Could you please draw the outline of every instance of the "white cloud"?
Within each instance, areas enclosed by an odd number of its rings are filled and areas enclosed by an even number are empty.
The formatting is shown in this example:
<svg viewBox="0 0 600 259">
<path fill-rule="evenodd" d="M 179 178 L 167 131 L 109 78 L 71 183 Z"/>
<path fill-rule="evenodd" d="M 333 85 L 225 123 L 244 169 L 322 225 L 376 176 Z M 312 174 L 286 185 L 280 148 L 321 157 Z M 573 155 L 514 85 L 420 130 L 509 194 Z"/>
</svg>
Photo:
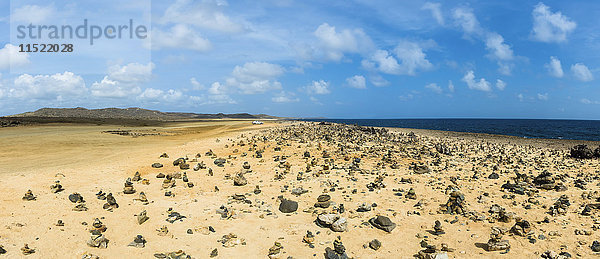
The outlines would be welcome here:
<svg viewBox="0 0 600 259">
<path fill-rule="evenodd" d="M 593 101 L 586 98 L 582 98 L 580 101 L 581 103 L 586 104 L 600 104 L 600 102 L 598 101 Z"/>
<path fill-rule="evenodd" d="M 322 80 L 318 80 L 320 81 L 311 81 L 313 82 L 309 85 L 305 87 L 306 91 L 310 94 L 316 94 L 318 95 L 329 94 L 330 92 L 329 88 L 328 90 L 329 84 L 329 82 Z"/>
<path fill-rule="evenodd" d="M 567 40 L 567 35 L 573 31 L 576 28 L 577 24 L 569 18 L 560 12 L 552 13 L 549 7 L 540 2 L 535 7 L 532 13 L 534 21 L 531 33 L 532 39 L 543 42 L 563 42 Z"/>
<path fill-rule="evenodd" d="M 498 33 L 489 31 L 481 27 L 472 9 L 468 8 L 458 8 L 453 10 L 453 17 L 456 23 L 464 32 L 466 36 L 474 36 L 485 44 L 485 46 L 489 53 L 488 53 L 487 57 L 493 60 L 496 60 L 498 65 L 498 70 L 501 74 L 510 75 L 514 64 L 511 63 L 515 58 L 513 51 L 510 45 L 507 44 L 502 36 Z"/>
<path fill-rule="evenodd" d="M 141 84 L 148 82 L 151 78 L 153 69 L 156 66 L 151 62 L 145 65 L 137 63 L 130 63 L 124 66 L 116 65 L 109 67 L 107 76 L 106 76 L 99 82 L 94 82 L 90 88 L 91 90 L 91 94 L 96 97 L 111 98 L 127 98 L 136 96 L 142 92 Z"/>
<path fill-rule="evenodd" d="M 186 24 L 190 24 L 201 28 L 232 33 L 242 31 L 243 27 L 225 14 L 222 10 L 226 5 L 223 1 L 205 0 L 200 1 L 184 0 L 178 0 L 167 8 L 163 17 L 158 21 L 163 24 L 167 23 Z"/>
<path fill-rule="evenodd" d="M 209 87 L 208 92 L 209 94 L 214 95 L 224 95 L 227 91 L 227 90 L 226 86 L 218 82 L 215 82 Z"/>
<path fill-rule="evenodd" d="M 553 56 L 551 56 L 550 59 L 550 63 L 546 64 L 545 65 L 550 75 L 558 78 L 562 78 L 564 74 L 561 64 L 561 61 L 557 58 Z"/>
<path fill-rule="evenodd" d="M 85 83 L 82 77 L 68 71 L 63 73 L 59 73 L 52 75 L 37 75 L 33 76 L 28 74 L 24 74 L 14 79 L 14 88 L 9 89 L 6 94 L 8 97 L 25 100 L 51 100 L 62 101 L 77 97 L 85 94 L 87 90 Z"/>
<path fill-rule="evenodd" d="M 576 79 L 585 82 L 591 81 L 594 79 L 593 75 L 587 66 L 586 66 L 582 63 L 577 63 L 571 66 L 571 71 Z"/>
<path fill-rule="evenodd" d="M 442 94 L 443 93 L 443 89 L 442 91 L 441 87 L 434 83 L 430 83 L 425 86 L 425 88 L 429 89 L 438 94 Z"/>
<path fill-rule="evenodd" d="M 192 85 L 192 89 L 198 91 L 203 90 L 205 89 L 204 85 L 200 84 L 196 79 L 197 78 L 192 77 L 191 79 L 190 77 L 190 82 Z"/>
<path fill-rule="evenodd" d="M 455 90 L 455 86 L 454 86 L 452 81 L 450 80 L 449 80 L 448 85 L 448 89 L 452 94 Z"/>
<path fill-rule="evenodd" d="M 488 92 L 492 90 L 490 83 L 483 78 L 479 79 L 479 81 L 478 82 L 475 78 L 474 72 L 471 70 L 466 73 L 462 79 L 462 81 L 463 81 L 468 84 L 469 89 L 475 90 L 484 91 Z"/>
<path fill-rule="evenodd" d="M 202 51 L 210 50 L 212 46 L 210 41 L 202 37 L 195 31 L 185 24 L 178 24 L 173 26 L 170 31 L 163 31 L 159 29 L 153 28 L 151 35 L 151 48 L 157 50 L 165 48 L 188 49 Z"/>
<path fill-rule="evenodd" d="M 325 53 L 325 58 L 329 60 L 338 61 L 344 57 L 344 53 L 357 53 L 369 50 L 373 44 L 370 38 L 360 29 L 356 29 L 352 30 L 346 29 L 337 32 L 335 27 L 323 22 L 316 30 L 314 34 L 319 40 L 321 46 Z"/>
<path fill-rule="evenodd" d="M 356 75 L 345 79 L 347 80 L 346 81 L 346 83 L 351 87 L 359 89 L 366 89 L 366 80 L 364 76 L 360 75 Z"/>
<path fill-rule="evenodd" d="M 512 60 L 514 58 L 512 48 L 504 42 L 504 38 L 497 33 L 493 32 L 487 35 L 485 40 L 486 48 L 490 51 L 493 58 L 504 61 L 508 60 Z"/>
<path fill-rule="evenodd" d="M 506 85 L 507 84 L 503 81 L 499 79 L 498 78 L 496 82 L 496 86 L 500 91 L 501 89 L 501 91 L 505 89 Z"/>
<path fill-rule="evenodd" d="M 521 103 L 524 99 L 523 93 L 522 95 L 521 93 L 517 95 L 517 97 Z"/>
<path fill-rule="evenodd" d="M 414 76 L 418 70 L 430 70 L 433 66 L 427 59 L 422 47 L 419 43 L 405 40 L 401 40 L 398 45 L 394 48 L 393 52 L 394 56 L 389 52 L 385 50 L 377 50 L 371 55 L 369 60 L 363 60 L 362 65 L 365 69 L 372 70 L 377 70 L 386 74 L 401 75 L 409 75 Z"/>
<path fill-rule="evenodd" d="M 39 25 L 41 23 L 45 21 L 52 16 L 56 12 L 53 6 L 25 5 L 14 9 L 13 13 L 11 15 L 11 21 L 28 24 L 35 24 Z"/>
<path fill-rule="evenodd" d="M 285 72 L 284 68 L 279 65 L 265 62 L 249 62 L 241 66 L 236 66 L 233 71 L 231 77 L 226 80 L 226 85 L 238 88 L 243 94 L 250 94 L 263 93 L 272 90 L 278 90 L 282 88 L 281 83 L 275 80 L 279 76 Z"/>
<path fill-rule="evenodd" d="M 369 79 L 370 81 L 374 86 L 381 87 L 389 85 L 390 82 L 388 81 L 380 75 L 376 74 L 369 76 Z"/>
<path fill-rule="evenodd" d="M 171 89 L 164 91 L 160 89 L 146 88 L 137 98 L 142 101 L 149 102 L 159 103 L 170 102 L 175 102 L 182 101 L 185 97 L 182 92 L 177 90 Z"/>
<path fill-rule="evenodd" d="M 539 93 L 538 92 L 537 97 L 540 100 L 547 101 L 549 99 L 548 94 L 548 93 L 543 94 Z"/>
<path fill-rule="evenodd" d="M 441 4 L 439 3 L 426 2 L 423 6 L 422 9 L 429 10 L 431 11 L 432 15 L 435 19 L 439 25 L 444 25 L 444 19 L 441 10 Z"/>
<path fill-rule="evenodd" d="M 465 8 L 457 8 L 453 10 L 453 17 L 455 21 L 455 23 L 461 27 L 465 33 L 478 33 L 482 30 L 476 17 L 471 9 Z"/>
<path fill-rule="evenodd" d="M 294 98 L 295 94 L 294 93 L 290 93 L 283 91 L 270 99 L 274 102 L 279 103 L 285 103 L 298 102 L 299 100 L 299 98 Z"/>
<path fill-rule="evenodd" d="M 11 44 L 5 44 L 4 48 L 0 49 L 0 69 L 8 69 L 12 67 L 21 66 L 29 64 L 30 62 L 28 53 L 21 53 L 19 47 Z"/>
</svg>

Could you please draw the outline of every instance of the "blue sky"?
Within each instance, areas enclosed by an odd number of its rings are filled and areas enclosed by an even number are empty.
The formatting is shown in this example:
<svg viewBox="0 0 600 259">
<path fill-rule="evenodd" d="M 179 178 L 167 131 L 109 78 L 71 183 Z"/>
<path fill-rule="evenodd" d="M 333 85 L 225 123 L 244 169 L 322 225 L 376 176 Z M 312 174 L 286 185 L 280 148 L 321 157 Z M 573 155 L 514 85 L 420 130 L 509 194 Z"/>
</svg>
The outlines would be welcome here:
<svg viewBox="0 0 600 259">
<path fill-rule="evenodd" d="M 122 5 L 116 0 L 92 5 L 84 1 L 58 1 L 13 0 L 0 3 L 0 116 L 49 107 L 140 107 L 165 111 L 184 111 L 204 113 L 233 112 L 265 113 L 280 116 L 347 118 L 538 118 L 600 119 L 600 90 L 597 83 L 600 69 L 600 1 L 362 1 L 264 1 L 182 0 L 164 1 L 134 0 Z M 85 40 L 25 40 L 15 38 L 15 27 L 20 24 L 80 25 L 84 18 L 97 25 L 124 24 L 132 19 L 151 28 L 147 39 L 117 40 L 99 39 L 93 47 Z M 19 43 L 73 43 L 75 53 L 18 53 Z"/>
</svg>

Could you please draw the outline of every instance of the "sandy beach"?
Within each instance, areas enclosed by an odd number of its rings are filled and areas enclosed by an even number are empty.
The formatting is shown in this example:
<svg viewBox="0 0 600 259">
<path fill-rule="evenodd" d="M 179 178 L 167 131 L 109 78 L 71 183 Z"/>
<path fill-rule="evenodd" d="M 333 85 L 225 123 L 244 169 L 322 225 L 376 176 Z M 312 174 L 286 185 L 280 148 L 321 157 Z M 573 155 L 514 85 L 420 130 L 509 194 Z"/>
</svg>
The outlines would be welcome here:
<svg viewBox="0 0 600 259">
<path fill-rule="evenodd" d="M 351 258 L 493 258 L 540 258 L 546 251 L 585 259 L 596 255 L 592 248 L 600 225 L 592 208 L 591 215 L 581 215 L 586 204 L 596 204 L 598 159 L 580 160 L 568 157 L 570 146 L 583 143 L 596 148 L 599 143 L 564 140 L 543 140 L 476 134 L 407 129 L 382 129 L 301 122 L 269 121 L 262 125 L 253 125 L 247 120 L 216 120 L 153 126 L 127 126 L 72 124 L 50 124 L 0 128 L 0 187 L 3 193 L 0 204 L 0 243 L 9 258 L 154 258 L 173 258 L 184 253 L 194 258 L 321 258 L 345 254 Z M 87 242 L 98 235 L 108 240 L 106 248 L 94 247 Z M 119 206 L 105 206 L 107 200 L 98 192 L 111 193 Z M 90 233 L 96 218 L 106 227 L 105 231 Z M 144 247 L 129 246 L 138 234 L 145 240 Z M 64 190 L 54 193 L 50 187 L 58 180 Z M 23 244 L 36 251 L 28 256 L 22 253 Z M 148 219 L 139 224 L 138 215 L 145 210 Z M 23 196 L 30 189 L 35 200 L 24 200 Z M 133 186 L 134 193 L 126 195 L 124 185 Z M 378 226 L 383 216 L 393 223 Z M 141 191 L 146 195 L 148 203 L 139 200 Z M 74 193 L 84 200 L 70 201 Z M 490 233 L 496 233 L 497 240 L 490 241 Z M 140 179 L 133 178 L 138 171 Z"/>
</svg>

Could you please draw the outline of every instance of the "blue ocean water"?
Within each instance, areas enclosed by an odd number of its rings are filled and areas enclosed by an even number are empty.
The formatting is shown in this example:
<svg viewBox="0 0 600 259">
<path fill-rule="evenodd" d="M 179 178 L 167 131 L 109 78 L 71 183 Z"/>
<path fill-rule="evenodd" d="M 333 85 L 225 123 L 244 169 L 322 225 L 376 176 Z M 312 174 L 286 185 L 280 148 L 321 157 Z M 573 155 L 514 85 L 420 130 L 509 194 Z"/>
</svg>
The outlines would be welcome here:
<svg viewBox="0 0 600 259">
<path fill-rule="evenodd" d="M 308 121 L 322 121 L 349 124 L 354 124 L 363 126 L 386 127 L 425 129 L 463 132 L 482 133 L 506 135 L 529 138 L 564 139 L 583 140 L 600 141 L 600 121 L 592 120 L 557 120 L 535 119 L 305 119 Z"/>
</svg>

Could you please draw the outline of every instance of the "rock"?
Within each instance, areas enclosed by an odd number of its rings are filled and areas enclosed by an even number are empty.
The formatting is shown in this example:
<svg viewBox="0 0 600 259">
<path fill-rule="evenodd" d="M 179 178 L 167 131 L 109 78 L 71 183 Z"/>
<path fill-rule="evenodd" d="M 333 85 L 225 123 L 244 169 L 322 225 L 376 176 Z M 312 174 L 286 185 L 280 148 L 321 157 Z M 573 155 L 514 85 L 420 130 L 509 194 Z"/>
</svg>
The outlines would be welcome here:
<svg viewBox="0 0 600 259">
<path fill-rule="evenodd" d="M 436 220 L 434 226 L 434 233 L 432 234 L 436 235 L 440 235 L 445 234 L 445 232 L 442 227 L 441 224 L 442 223 L 438 220 Z"/>
<path fill-rule="evenodd" d="M 218 256 L 218 252 L 217 248 L 216 248 L 212 250 L 210 254 L 210 258 L 212 258 Z"/>
<path fill-rule="evenodd" d="M 214 160 L 214 164 L 220 167 L 224 167 L 224 166 L 226 162 L 226 160 L 222 158 L 219 158 Z"/>
<path fill-rule="evenodd" d="M 159 163 L 154 163 L 150 166 L 153 168 L 162 168 L 163 166 L 163 164 Z"/>
<path fill-rule="evenodd" d="M 371 204 L 363 203 L 357 208 L 357 212 L 364 212 L 371 211 L 372 209 L 372 208 Z"/>
<path fill-rule="evenodd" d="M 184 158 L 179 158 L 173 161 L 173 166 L 179 166 L 180 164 L 184 164 L 186 163 L 186 159 Z"/>
<path fill-rule="evenodd" d="M 124 188 L 123 193 L 126 194 L 132 194 L 136 192 L 134 188 L 130 178 L 128 178 L 125 182 L 124 184 Z"/>
<path fill-rule="evenodd" d="M 142 212 L 137 215 L 137 221 L 139 225 L 140 225 L 147 221 L 150 218 L 147 215 L 147 214 L 146 210 L 143 210 Z"/>
<path fill-rule="evenodd" d="M 93 231 L 91 234 L 90 238 L 87 243 L 88 246 L 93 247 L 100 248 L 104 249 L 108 247 L 109 240 L 102 234 L 97 231 Z"/>
<path fill-rule="evenodd" d="M 492 172 L 488 177 L 488 179 L 499 179 L 499 174 L 495 172 Z"/>
<path fill-rule="evenodd" d="M 132 181 L 136 181 L 136 182 L 141 180 L 141 175 L 138 170 L 137 172 L 136 170 L 136 174 L 135 172 L 133 179 L 132 177 Z"/>
<path fill-rule="evenodd" d="M 555 216 L 562 215 L 566 215 L 568 209 L 570 205 L 570 203 L 569 199 L 567 195 L 563 194 L 554 204 L 549 210 L 548 214 Z"/>
<path fill-rule="evenodd" d="M 408 192 L 405 196 L 406 198 L 413 199 L 417 199 L 416 193 L 414 189 L 412 188 L 410 188 Z"/>
<path fill-rule="evenodd" d="M 146 241 L 142 235 L 137 235 L 132 242 L 127 245 L 130 246 L 138 248 L 144 248 L 147 241 Z"/>
<path fill-rule="evenodd" d="M 524 220 L 520 220 L 515 223 L 515 225 L 511 228 L 511 232 L 517 235 L 525 237 L 526 236 L 530 233 L 531 229 L 531 225 L 528 221 Z"/>
<path fill-rule="evenodd" d="M 455 190 L 450 194 L 450 198 L 448 199 L 447 203 L 442 205 L 442 208 L 441 208 L 444 213 L 453 214 L 464 214 L 466 211 L 466 205 L 464 195 L 460 193 L 461 192 Z"/>
<path fill-rule="evenodd" d="M 22 253 L 25 255 L 29 255 L 35 253 L 35 249 L 30 248 L 28 245 L 29 244 L 24 244 L 24 245 L 21 249 Z"/>
<path fill-rule="evenodd" d="M 257 185 L 256 185 L 254 190 L 253 193 L 257 195 L 261 193 L 263 191 L 261 191 L 259 186 Z"/>
<path fill-rule="evenodd" d="M 391 221 L 388 217 L 384 216 L 376 216 L 378 217 L 371 218 L 369 221 L 373 226 L 377 228 L 385 231 L 389 233 L 396 227 L 396 224 Z"/>
<path fill-rule="evenodd" d="M 341 237 L 337 236 L 339 237 L 334 241 L 333 246 L 334 244 L 334 249 L 332 249 L 328 247 L 325 249 L 325 258 L 328 259 L 346 259 L 350 258 L 346 255 L 345 248 L 343 245 L 341 241 Z"/>
<path fill-rule="evenodd" d="M 271 258 L 275 257 L 279 254 L 280 254 L 283 247 L 280 242 L 275 242 L 274 244 L 269 250 L 268 256 Z"/>
<path fill-rule="evenodd" d="M 31 201 L 36 200 L 36 195 L 35 197 L 31 190 L 28 190 L 22 198 L 23 200 L 27 201 Z"/>
<path fill-rule="evenodd" d="M 169 155 L 166 153 L 164 153 L 160 155 L 159 158 L 169 158 Z"/>
<path fill-rule="evenodd" d="M 299 188 L 295 188 L 291 190 L 291 193 L 294 195 L 299 196 L 308 192 L 308 190 L 303 189 L 305 188 L 300 187 Z"/>
<path fill-rule="evenodd" d="M 168 228 L 166 228 L 168 227 L 163 225 L 161 228 L 156 230 L 157 231 L 159 236 L 166 236 L 169 232 Z"/>
<path fill-rule="evenodd" d="M 234 185 L 235 186 L 243 186 L 247 184 L 248 182 L 246 178 L 244 177 L 243 173 L 238 173 L 233 177 Z"/>
<path fill-rule="evenodd" d="M 57 181 L 56 179 L 55 184 L 51 185 L 51 192 L 53 193 L 57 193 L 64 190 L 58 179 Z"/>
<path fill-rule="evenodd" d="M 502 240 L 503 232 L 503 231 L 496 227 L 492 227 L 492 230 L 490 235 L 490 239 L 488 240 L 487 247 L 487 251 L 495 251 L 506 250 L 510 248 L 510 244 L 509 244 L 508 240 Z"/>
<path fill-rule="evenodd" d="M 311 231 L 308 231 L 307 229 L 307 233 L 303 238 L 303 242 L 307 244 L 311 245 L 313 244 L 315 240 L 314 236 Z"/>
<path fill-rule="evenodd" d="M 591 149 L 586 146 L 588 145 L 577 145 L 573 147 L 572 147 L 570 151 L 570 157 L 574 158 L 585 159 L 590 159 L 594 157 L 594 153 Z"/>
<path fill-rule="evenodd" d="M 332 230 L 336 232 L 345 232 L 347 229 L 347 222 L 346 218 L 342 217 L 338 218 L 332 225 L 331 223 L 331 230 Z"/>
<path fill-rule="evenodd" d="M 158 173 L 160 174 L 157 174 L 156 178 L 165 178 L 166 176 L 166 175 L 162 173 Z"/>
<path fill-rule="evenodd" d="M 599 242 L 596 240 L 595 240 L 590 247 L 593 252 L 600 252 L 600 242 Z"/>
<path fill-rule="evenodd" d="M 321 214 L 317 216 L 317 221 L 318 225 L 320 225 L 324 227 L 328 227 L 334 223 L 340 216 L 337 214 Z"/>
<path fill-rule="evenodd" d="M 112 211 L 112 209 L 116 208 L 120 207 L 119 206 L 116 201 L 117 200 L 113 197 L 112 193 L 109 193 L 106 197 L 106 201 L 107 201 L 103 206 L 103 208 L 107 210 Z"/>
<path fill-rule="evenodd" d="M 279 206 L 279 210 L 284 213 L 291 213 L 297 211 L 298 207 L 298 202 L 286 199 L 282 200 Z"/>
<path fill-rule="evenodd" d="M 327 208 L 329 207 L 331 202 L 330 201 L 331 197 L 329 196 L 331 195 L 323 194 L 319 196 L 318 195 L 317 201 L 314 206 L 314 207 L 323 208 Z"/>
<path fill-rule="evenodd" d="M 375 239 L 373 239 L 373 240 L 369 242 L 369 247 L 374 250 L 378 250 L 381 246 L 381 242 L 379 240 Z"/>
<path fill-rule="evenodd" d="M 7 249 L 6 251 L 2 245 L 0 245 L 0 255 L 8 253 L 7 252 Z"/>
<path fill-rule="evenodd" d="M 244 169 L 249 170 L 251 166 L 250 165 L 247 161 L 245 161 L 242 166 L 243 168 Z"/>
</svg>

